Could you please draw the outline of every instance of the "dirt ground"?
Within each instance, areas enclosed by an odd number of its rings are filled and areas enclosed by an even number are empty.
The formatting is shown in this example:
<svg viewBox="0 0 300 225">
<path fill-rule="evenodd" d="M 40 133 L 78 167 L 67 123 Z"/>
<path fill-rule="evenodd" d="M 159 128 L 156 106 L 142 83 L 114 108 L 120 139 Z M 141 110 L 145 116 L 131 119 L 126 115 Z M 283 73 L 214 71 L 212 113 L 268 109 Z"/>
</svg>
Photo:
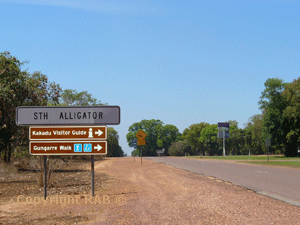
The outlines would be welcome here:
<svg viewBox="0 0 300 225">
<path fill-rule="evenodd" d="M 99 161 L 95 161 L 95 196 L 91 197 L 91 166 L 89 161 L 73 161 L 61 162 L 59 169 L 52 174 L 52 182 L 48 188 L 48 199 L 44 201 L 44 188 L 38 186 L 39 173 L 32 171 L 19 171 L 11 167 L 0 167 L 0 224 L 300 224 L 300 208 L 268 197 L 257 194 L 250 190 L 233 185 L 229 183 L 196 174 L 159 163 L 143 159 L 143 165 L 139 158 L 109 158 Z"/>
</svg>

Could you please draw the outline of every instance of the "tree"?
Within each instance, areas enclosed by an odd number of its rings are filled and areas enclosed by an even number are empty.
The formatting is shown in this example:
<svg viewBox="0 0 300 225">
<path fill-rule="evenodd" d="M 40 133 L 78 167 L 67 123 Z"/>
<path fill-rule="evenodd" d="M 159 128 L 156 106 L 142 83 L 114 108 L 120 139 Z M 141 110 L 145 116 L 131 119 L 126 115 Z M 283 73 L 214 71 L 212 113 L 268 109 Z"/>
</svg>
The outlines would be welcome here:
<svg viewBox="0 0 300 225">
<path fill-rule="evenodd" d="M 291 83 L 285 86 L 285 90 L 283 92 L 283 96 L 287 102 L 287 106 L 283 111 L 284 121 L 286 126 L 284 130 L 285 142 L 286 147 L 284 153 L 287 156 L 296 156 L 297 154 L 297 146 L 300 146 L 300 91 L 300 78 L 296 79 Z"/>
<path fill-rule="evenodd" d="M 244 133 L 243 129 L 238 128 L 238 122 L 234 120 L 229 120 L 230 127 L 229 131 L 230 133 L 230 137 L 226 139 L 226 147 L 228 154 L 234 155 L 238 155 L 242 154 L 242 150 L 244 147 L 245 142 L 244 141 Z"/>
<path fill-rule="evenodd" d="M 167 155 L 169 155 L 168 151 L 171 144 L 177 140 L 180 135 L 178 128 L 176 126 L 167 124 L 167 125 L 162 126 L 161 130 L 158 136 L 157 145 L 160 148 L 164 148 L 165 150 L 164 154 Z"/>
<path fill-rule="evenodd" d="M 120 145 L 119 144 L 119 137 L 118 133 L 114 128 L 110 127 L 108 127 L 107 132 L 107 151 L 108 149 L 107 156 L 110 157 L 123 157 L 124 153 Z"/>
<path fill-rule="evenodd" d="M 186 153 L 190 151 L 190 146 L 186 140 L 184 141 L 177 141 L 172 143 L 169 149 L 169 154 L 172 156 L 184 156 L 185 154 Z"/>
<path fill-rule="evenodd" d="M 218 133 L 218 128 L 217 124 L 212 124 L 202 129 L 201 134 L 199 140 L 203 145 L 205 150 L 202 154 L 204 155 L 206 150 L 209 155 L 214 155 L 219 153 L 219 146 L 217 137 Z"/>
<path fill-rule="evenodd" d="M 277 149 L 283 149 L 285 141 L 284 130 L 285 126 L 284 121 L 283 112 L 287 105 L 287 103 L 283 97 L 282 93 L 287 83 L 284 83 L 283 80 L 276 78 L 269 78 L 265 83 L 265 89 L 262 93 L 259 103 L 260 109 L 262 109 L 264 114 L 263 121 L 263 138 L 271 138 L 272 147 L 273 145 Z"/>
<path fill-rule="evenodd" d="M 265 150 L 266 152 L 265 141 L 263 135 L 263 114 L 256 114 L 250 118 L 244 130 L 245 136 L 245 143 L 248 150 L 249 151 L 253 154 L 263 154 Z"/>
<path fill-rule="evenodd" d="M 62 106 L 96 106 L 107 105 L 107 103 L 104 104 L 99 101 L 86 91 L 83 91 L 79 92 L 76 90 L 66 89 L 66 91 L 65 89 L 61 95 L 60 102 L 61 107 Z"/>
<path fill-rule="evenodd" d="M 134 154 L 140 155 L 140 149 L 142 148 L 143 155 L 148 156 L 153 156 L 157 155 L 156 150 L 160 149 L 163 147 L 165 148 L 165 152 L 168 153 L 168 149 L 171 145 L 172 142 L 176 141 L 180 134 L 176 126 L 172 125 L 166 125 L 164 126 L 162 121 L 153 119 L 151 120 L 143 120 L 132 125 L 128 128 L 129 133 L 126 135 L 128 144 L 130 147 L 132 139 L 137 139 L 136 136 L 139 130 L 143 130 L 147 135 L 145 139 L 146 145 L 142 146 L 138 146 L 137 150 L 134 150 Z"/>
<path fill-rule="evenodd" d="M 191 152 L 188 153 L 193 154 L 200 152 L 198 151 L 202 152 L 203 155 L 205 151 L 205 148 L 203 142 L 200 141 L 201 133 L 201 132 L 205 127 L 209 126 L 209 123 L 202 122 L 198 124 L 193 124 L 187 128 L 183 131 L 183 138 L 186 139 L 191 147 Z"/>
<path fill-rule="evenodd" d="M 146 134 L 147 135 L 145 139 L 146 141 L 146 145 L 142 146 L 138 146 L 135 153 L 139 155 L 140 155 L 140 149 L 143 148 L 143 155 L 148 156 L 154 156 L 156 155 L 156 151 L 158 148 L 157 143 L 158 137 L 163 125 L 163 122 L 159 120 L 151 119 L 153 120 L 142 120 L 141 122 L 137 122 L 130 126 L 128 130 L 130 132 L 126 135 L 128 144 L 130 146 L 133 139 L 137 139 L 136 136 L 139 130 L 143 130 Z"/>
<path fill-rule="evenodd" d="M 49 83 L 47 77 L 39 72 L 35 72 L 31 75 L 26 71 L 22 71 L 21 66 L 25 63 L 21 63 L 16 57 L 11 56 L 9 52 L 0 53 L 0 129 L 0 133 L 2 138 L 1 143 L 2 149 L 1 147 L 0 151 L 4 153 L 4 161 L 9 163 L 11 158 L 12 146 L 13 143 L 16 147 L 20 144 L 24 144 L 24 135 L 27 135 L 26 139 L 28 144 L 28 127 L 17 127 L 15 121 L 16 116 L 15 114 L 17 106 L 37 106 L 46 105 L 49 103 L 57 105 L 61 90 L 60 86 L 53 83 Z"/>
</svg>

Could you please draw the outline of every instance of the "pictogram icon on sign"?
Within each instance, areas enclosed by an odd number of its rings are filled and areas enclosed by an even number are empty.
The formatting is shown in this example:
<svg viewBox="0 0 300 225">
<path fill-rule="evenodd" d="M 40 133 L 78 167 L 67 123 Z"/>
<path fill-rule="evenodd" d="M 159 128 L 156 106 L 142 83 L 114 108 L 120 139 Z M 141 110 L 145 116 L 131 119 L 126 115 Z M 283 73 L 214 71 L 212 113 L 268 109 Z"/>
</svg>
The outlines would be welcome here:
<svg viewBox="0 0 300 225">
<path fill-rule="evenodd" d="M 93 138 L 93 129 L 91 128 L 89 128 L 89 134 L 88 138 Z"/>
<path fill-rule="evenodd" d="M 74 144 L 74 152 L 82 152 L 82 144 Z"/>
<path fill-rule="evenodd" d="M 88 143 L 90 144 L 84 144 L 84 152 L 92 152 L 92 144 Z"/>
</svg>

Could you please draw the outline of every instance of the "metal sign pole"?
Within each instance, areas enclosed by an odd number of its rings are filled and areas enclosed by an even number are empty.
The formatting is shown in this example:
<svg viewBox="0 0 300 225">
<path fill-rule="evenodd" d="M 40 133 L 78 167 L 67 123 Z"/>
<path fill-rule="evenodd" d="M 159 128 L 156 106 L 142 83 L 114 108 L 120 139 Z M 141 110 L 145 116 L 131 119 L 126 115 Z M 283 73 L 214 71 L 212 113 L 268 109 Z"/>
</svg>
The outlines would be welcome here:
<svg viewBox="0 0 300 225">
<path fill-rule="evenodd" d="M 223 130 L 223 156 L 225 157 L 226 156 L 225 149 L 225 130 Z"/>
<path fill-rule="evenodd" d="M 269 161 L 269 148 L 271 144 L 271 140 L 272 139 L 268 138 L 266 140 L 266 145 L 268 148 L 268 163 Z"/>
<path fill-rule="evenodd" d="M 92 196 L 94 196 L 94 155 L 92 155 L 91 158 L 91 182 Z"/>
<path fill-rule="evenodd" d="M 45 155 L 44 158 L 44 198 L 46 201 L 47 193 L 47 155 Z"/>
<path fill-rule="evenodd" d="M 140 148 L 141 150 L 141 165 L 142 163 L 142 144 Z"/>
</svg>

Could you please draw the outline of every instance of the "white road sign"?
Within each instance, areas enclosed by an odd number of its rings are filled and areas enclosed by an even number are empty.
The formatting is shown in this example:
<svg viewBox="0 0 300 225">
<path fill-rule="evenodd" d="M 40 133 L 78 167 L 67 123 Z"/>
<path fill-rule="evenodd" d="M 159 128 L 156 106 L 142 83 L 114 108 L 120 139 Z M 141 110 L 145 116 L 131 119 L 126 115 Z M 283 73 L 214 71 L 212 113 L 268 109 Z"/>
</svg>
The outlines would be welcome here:
<svg viewBox="0 0 300 225">
<path fill-rule="evenodd" d="M 116 125 L 120 124 L 120 106 L 86 106 L 64 107 L 57 107 L 35 106 L 21 106 L 16 108 L 16 124 L 20 126 L 43 125 Z"/>
</svg>

